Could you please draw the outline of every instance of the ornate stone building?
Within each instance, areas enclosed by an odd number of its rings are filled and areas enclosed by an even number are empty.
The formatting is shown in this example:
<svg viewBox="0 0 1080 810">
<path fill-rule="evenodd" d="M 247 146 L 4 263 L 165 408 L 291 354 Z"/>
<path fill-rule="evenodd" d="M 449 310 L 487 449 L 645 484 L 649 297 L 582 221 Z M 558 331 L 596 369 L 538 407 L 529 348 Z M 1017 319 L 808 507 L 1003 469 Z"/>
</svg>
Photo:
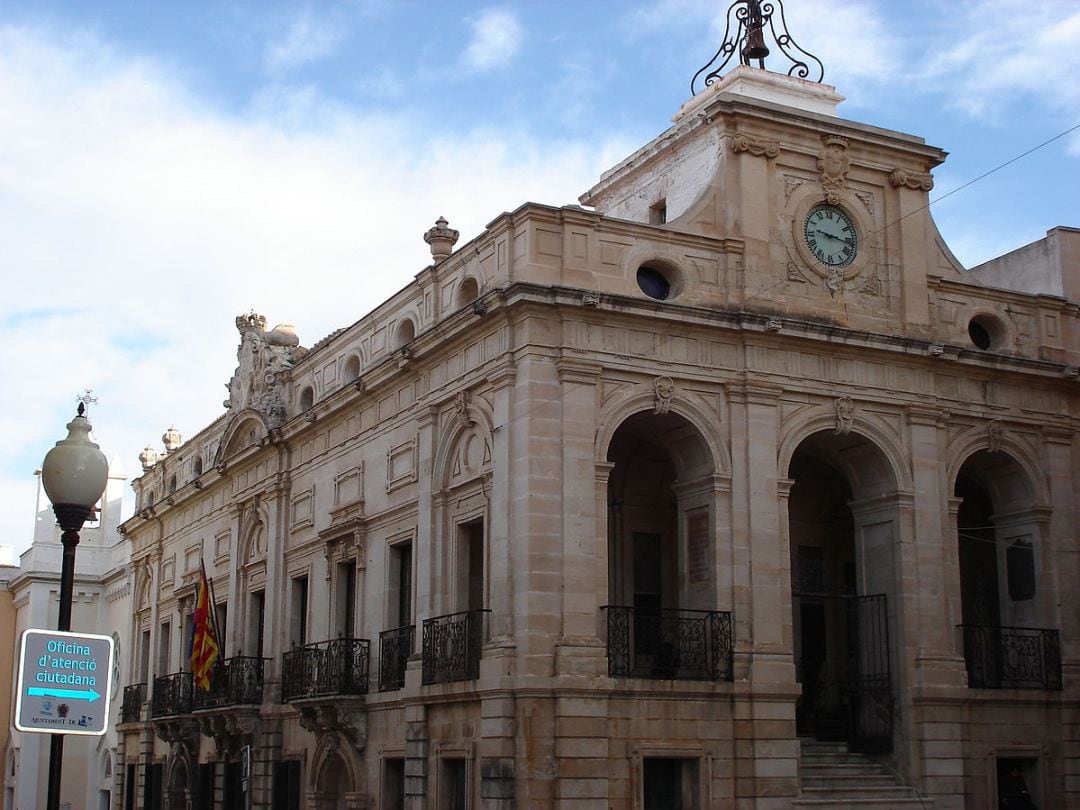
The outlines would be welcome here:
<svg viewBox="0 0 1080 810">
<path fill-rule="evenodd" d="M 442 220 L 427 234 L 434 260 L 409 286 L 358 321 L 303 350 L 291 328 L 239 317 L 240 355 L 223 417 L 155 462 L 136 483 L 139 512 L 124 525 L 135 571 L 133 681 L 121 728 L 126 808 L 235 807 L 247 790 L 255 808 L 461 808 L 829 808 L 858 797 L 863 808 L 984 808 L 995 803 L 1000 774 L 1019 768 L 1043 809 L 1079 806 L 1077 472 L 1080 231 L 1062 228 L 1020 260 L 1033 284 L 1018 292 L 963 269 L 943 243 L 927 207 L 933 172 L 946 155 L 917 137 L 837 118 L 838 95 L 829 86 L 740 65 L 681 108 L 673 127 L 603 175 L 578 206 L 521 205 L 454 252 L 457 234 Z M 209 693 L 193 691 L 183 658 L 201 557 L 214 583 L 225 656 Z"/>
</svg>

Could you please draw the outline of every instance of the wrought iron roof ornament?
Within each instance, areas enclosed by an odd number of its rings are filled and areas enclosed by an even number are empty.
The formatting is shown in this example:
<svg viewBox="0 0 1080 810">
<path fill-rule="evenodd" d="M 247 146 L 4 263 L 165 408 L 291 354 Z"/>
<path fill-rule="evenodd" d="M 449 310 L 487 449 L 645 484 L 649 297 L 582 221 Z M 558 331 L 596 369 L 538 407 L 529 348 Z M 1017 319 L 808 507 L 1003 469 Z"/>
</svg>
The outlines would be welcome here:
<svg viewBox="0 0 1080 810">
<path fill-rule="evenodd" d="M 694 74 L 691 83 L 692 95 L 711 85 L 720 78 L 722 72 L 737 53 L 740 64 L 751 66 L 752 61 L 757 61 L 757 67 L 764 69 L 764 59 L 771 54 L 765 43 L 764 28 L 768 26 L 771 36 L 779 50 L 792 63 L 786 75 L 821 83 L 824 73 L 823 64 L 817 57 L 799 47 L 788 31 L 781 0 L 735 0 L 727 10 L 725 31 L 721 46 L 710 60 Z M 816 78 L 811 78 L 812 64 L 816 66 Z M 702 87 L 697 84 L 704 73 Z"/>
</svg>

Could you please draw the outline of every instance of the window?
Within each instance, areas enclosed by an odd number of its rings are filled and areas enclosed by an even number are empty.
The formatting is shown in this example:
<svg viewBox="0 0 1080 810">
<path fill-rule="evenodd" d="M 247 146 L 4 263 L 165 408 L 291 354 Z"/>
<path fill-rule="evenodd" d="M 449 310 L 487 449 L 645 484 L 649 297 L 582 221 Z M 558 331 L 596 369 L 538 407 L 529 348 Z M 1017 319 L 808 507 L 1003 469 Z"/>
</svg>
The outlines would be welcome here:
<svg viewBox="0 0 1080 810">
<path fill-rule="evenodd" d="M 346 383 L 353 383 L 360 377 L 360 359 L 358 355 L 350 355 L 345 363 L 343 376 Z"/>
<path fill-rule="evenodd" d="M 307 642 L 306 632 L 308 608 L 308 576 L 302 576 L 292 579 L 292 585 L 290 641 L 294 646 L 304 646 Z"/>
<path fill-rule="evenodd" d="M 151 633 L 149 629 L 144 629 L 141 634 L 140 638 L 139 659 L 139 682 L 148 684 L 150 675 L 149 668 L 151 649 Z"/>
<path fill-rule="evenodd" d="M 263 590 L 251 593 L 248 632 L 248 654 L 257 657 L 262 657 L 264 640 L 263 634 L 265 607 L 265 594 Z"/>
<path fill-rule="evenodd" d="M 663 758 L 657 757 L 643 759 L 643 810 L 696 810 L 699 806 L 698 794 L 697 759 Z"/>
<path fill-rule="evenodd" d="M 479 296 L 479 290 L 478 285 L 475 279 L 471 277 L 466 277 L 460 283 L 457 291 L 456 302 L 458 308 L 466 306 L 475 301 Z"/>
<path fill-rule="evenodd" d="M 480 519 L 459 526 L 459 610 L 478 610 L 484 608 L 484 521 Z"/>
<path fill-rule="evenodd" d="M 439 810 L 466 810 L 468 797 L 467 792 L 467 764 L 465 759 L 445 759 L 441 761 L 439 787 Z"/>
<path fill-rule="evenodd" d="M 227 603 L 218 603 L 215 608 L 216 624 L 215 631 L 218 637 L 217 639 L 219 647 L 223 652 L 224 649 L 224 643 L 227 626 L 227 620 L 228 616 L 227 607 Z"/>
<path fill-rule="evenodd" d="M 158 650 L 157 675 L 169 674 L 170 670 L 171 654 L 171 622 L 163 622 L 160 626 L 160 633 L 158 641 Z"/>
<path fill-rule="evenodd" d="M 390 548 L 390 563 L 391 603 L 389 607 L 392 626 L 401 627 L 412 624 L 411 598 L 412 594 L 412 543 L 398 543 Z"/>
<path fill-rule="evenodd" d="M 675 296 L 675 282 L 678 276 L 673 270 L 656 262 L 641 265 L 637 271 L 636 278 L 639 289 L 648 297 L 658 300 L 666 300 Z"/>
<path fill-rule="evenodd" d="M 177 486 L 177 478 L 175 474 L 170 476 L 168 483 L 168 494 L 172 494 L 176 492 Z"/>
<path fill-rule="evenodd" d="M 971 319 L 968 326 L 968 333 L 973 345 L 984 351 L 1001 349 L 1006 339 L 1007 332 L 1003 323 L 996 317 L 982 313 Z"/>
<path fill-rule="evenodd" d="M 203 462 L 201 457 L 196 457 L 193 462 L 192 471 L 193 477 L 197 478 L 201 476 L 203 472 Z"/>
<path fill-rule="evenodd" d="M 667 223 L 667 215 L 666 198 L 652 205 L 649 210 L 649 224 L 656 225 L 661 225 Z"/>
<path fill-rule="evenodd" d="M 301 762 L 293 760 L 287 760 L 274 763 L 271 805 L 271 810 L 287 810 L 301 807 Z"/>
<path fill-rule="evenodd" d="M 348 638 L 354 638 L 355 628 L 355 589 L 356 583 L 355 562 L 351 560 L 337 565 L 337 575 L 335 579 L 336 595 L 336 634 L 341 637 Z"/>
<path fill-rule="evenodd" d="M 405 318 L 398 323 L 395 335 L 395 349 L 400 349 L 406 346 L 415 339 L 415 327 L 411 319 Z"/>
</svg>

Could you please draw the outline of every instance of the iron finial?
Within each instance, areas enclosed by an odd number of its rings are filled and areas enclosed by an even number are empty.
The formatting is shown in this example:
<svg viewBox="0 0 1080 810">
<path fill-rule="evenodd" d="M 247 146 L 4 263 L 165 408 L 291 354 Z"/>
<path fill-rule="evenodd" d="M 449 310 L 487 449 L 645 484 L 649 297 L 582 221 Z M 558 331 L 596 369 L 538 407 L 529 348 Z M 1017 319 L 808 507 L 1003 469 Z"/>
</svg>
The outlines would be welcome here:
<svg viewBox="0 0 1080 810">
<path fill-rule="evenodd" d="M 787 30 L 782 0 L 735 0 L 727 10 L 724 36 L 720 47 L 710 60 L 694 74 L 691 83 L 692 96 L 717 80 L 734 56 L 738 55 L 739 64 L 750 66 L 753 60 L 757 68 L 765 69 L 764 60 L 771 52 L 765 41 L 766 26 L 777 48 L 792 63 L 786 75 L 821 83 L 824 73 L 823 65 L 817 57 L 799 47 Z M 811 77 L 811 63 L 816 66 L 816 78 Z M 699 88 L 699 78 L 703 82 Z"/>
</svg>

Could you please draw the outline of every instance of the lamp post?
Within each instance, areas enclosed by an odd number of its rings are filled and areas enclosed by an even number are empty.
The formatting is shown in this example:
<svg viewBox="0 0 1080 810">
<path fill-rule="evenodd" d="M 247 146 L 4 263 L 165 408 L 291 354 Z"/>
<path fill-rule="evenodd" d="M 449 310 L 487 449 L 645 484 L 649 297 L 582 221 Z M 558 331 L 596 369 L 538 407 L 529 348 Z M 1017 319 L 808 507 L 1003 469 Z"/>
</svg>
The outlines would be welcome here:
<svg viewBox="0 0 1080 810">
<path fill-rule="evenodd" d="M 42 465 L 42 483 L 62 531 L 63 550 L 57 630 L 70 631 L 74 581 L 75 552 L 80 539 L 79 532 L 104 492 L 108 478 L 108 462 L 98 445 L 90 439 L 91 424 L 85 416 L 85 404 L 80 402 L 76 416 L 68 425 L 68 436 L 57 443 L 47 454 Z M 64 734 L 52 734 L 51 738 L 48 780 L 48 810 L 59 810 Z"/>
</svg>

